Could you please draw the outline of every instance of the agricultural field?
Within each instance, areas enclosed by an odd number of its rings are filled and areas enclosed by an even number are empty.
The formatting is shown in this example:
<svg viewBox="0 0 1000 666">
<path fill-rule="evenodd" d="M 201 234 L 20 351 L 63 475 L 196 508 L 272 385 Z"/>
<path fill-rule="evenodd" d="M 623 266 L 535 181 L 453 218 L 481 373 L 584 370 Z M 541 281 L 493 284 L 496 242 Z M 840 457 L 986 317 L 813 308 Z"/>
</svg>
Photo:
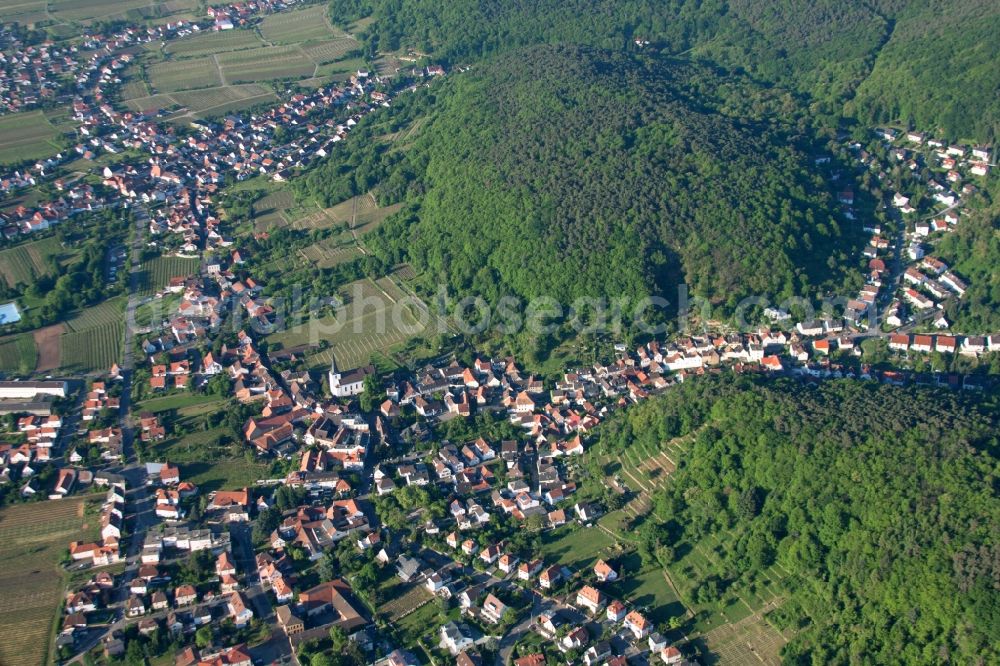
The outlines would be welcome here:
<svg viewBox="0 0 1000 666">
<path fill-rule="evenodd" d="M 243 83 L 288 78 L 301 78 L 312 76 L 316 68 L 316 64 L 305 56 L 299 48 L 294 46 L 274 46 L 220 54 L 215 56 L 222 71 L 223 77 L 227 83 Z"/>
<path fill-rule="evenodd" d="M 65 321 L 65 328 L 58 339 L 59 368 L 65 371 L 84 373 L 107 370 L 112 364 L 120 362 L 124 335 L 124 311 L 126 303 L 125 297 L 117 297 L 81 311 Z"/>
<path fill-rule="evenodd" d="M 19 283 L 29 285 L 39 276 L 51 274 L 49 262 L 53 257 L 58 261 L 62 258 L 63 248 L 56 238 L 52 237 L 27 243 L 0 251 L 0 274 L 6 282 L 11 287 Z"/>
<path fill-rule="evenodd" d="M 202 57 L 151 64 L 147 69 L 151 84 L 157 93 L 167 93 L 185 90 L 218 86 L 224 82 L 220 80 L 219 70 L 212 57 Z"/>
<path fill-rule="evenodd" d="M 331 37 L 347 37 L 346 33 L 331 27 L 326 15 L 327 9 L 325 5 L 321 4 L 298 10 L 273 14 L 264 18 L 260 25 L 260 33 L 266 41 L 275 44 L 300 44 L 309 41 L 327 39 Z"/>
<path fill-rule="evenodd" d="M 35 369 L 38 373 L 55 369 L 60 366 L 61 356 L 61 343 L 62 335 L 66 328 L 62 322 L 54 325 L 34 330 L 32 336 L 37 352 L 37 360 Z"/>
<path fill-rule="evenodd" d="M 4 591 L 3 602 L 0 606 L 0 634 L 5 638 L 0 643 L 0 662 L 6 666 L 36 666 L 47 661 L 52 626 L 56 618 L 64 586 L 64 578 L 59 563 L 70 541 L 96 538 L 99 527 L 98 517 L 84 507 L 88 506 L 82 497 L 17 505 L 0 510 L 0 586 Z"/>
<path fill-rule="evenodd" d="M 391 600 L 387 602 L 378 608 L 379 615 L 385 617 L 389 622 L 394 623 L 400 619 L 412 613 L 433 599 L 433 595 L 420 585 L 399 583 L 390 590 Z"/>
<path fill-rule="evenodd" d="M 59 150 L 54 141 L 59 134 L 58 130 L 41 111 L 33 111 L 0 116 L 0 164 L 7 164 L 54 155 Z"/>
<path fill-rule="evenodd" d="M 123 315 L 127 299 L 123 296 L 119 296 L 82 310 L 70 317 L 66 323 L 71 332 L 78 332 L 92 328 L 110 326 L 123 321 Z"/>
<path fill-rule="evenodd" d="M 180 105 L 170 95 L 164 94 L 156 94 L 143 97 L 134 98 L 125 100 L 125 102 L 132 110 L 141 112 L 148 111 L 154 111 L 162 109 L 168 109 Z"/>
<path fill-rule="evenodd" d="M 264 215 L 278 211 L 283 211 L 292 208 L 295 204 L 295 199 L 293 193 L 287 189 L 281 188 L 270 192 L 255 201 L 252 206 L 255 217 L 260 215 Z"/>
<path fill-rule="evenodd" d="M 120 320 L 100 327 L 64 332 L 59 340 L 60 357 L 59 366 L 65 371 L 79 373 L 106 371 L 112 364 L 121 362 L 124 334 L 124 322 Z"/>
<path fill-rule="evenodd" d="M 692 638 L 716 656 L 719 664 L 740 664 L 755 660 L 768 664 L 780 664 L 780 650 L 789 637 L 770 622 L 767 616 L 782 605 L 785 597 L 784 588 L 793 583 L 786 571 L 776 564 L 767 569 L 761 579 L 729 591 L 719 604 L 700 605 L 693 602 L 693 595 L 699 584 L 710 572 L 719 570 L 718 550 L 720 536 L 703 539 L 669 567 L 669 575 L 676 585 L 681 597 L 696 615 Z"/>
<path fill-rule="evenodd" d="M 641 562 L 635 554 L 626 557 L 628 575 L 608 588 L 612 594 L 649 608 L 651 616 L 657 623 L 669 621 L 671 617 L 685 616 L 692 622 L 684 629 L 687 639 L 713 658 L 711 663 L 736 666 L 748 663 L 780 664 L 780 649 L 790 638 L 768 619 L 768 615 L 781 607 L 785 596 L 784 589 L 793 582 L 779 564 L 772 565 L 761 578 L 729 590 L 719 602 L 700 604 L 695 601 L 697 589 L 709 575 L 722 569 L 720 557 L 725 536 L 716 535 L 702 540 L 686 551 L 678 551 L 678 558 L 665 569 L 658 567 L 641 568 Z M 630 500 L 622 509 L 605 515 L 598 521 L 600 526 L 621 543 L 628 545 L 630 526 L 634 521 L 653 514 L 652 494 L 666 487 L 672 473 L 699 431 L 664 442 L 654 450 L 643 444 L 636 444 L 624 450 L 609 452 L 594 449 L 587 455 L 596 455 L 604 476 L 603 482 L 608 488 L 630 492 Z M 584 546 L 572 542 L 566 551 L 573 553 Z M 669 637 L 680 641 L 681 635 Z"/>
<path fill-rule="evenodd" d="M 190 258 L 171 256 L 160 256 L 143 263 L 140 268 L 138 295 L 145 296 L 150 296 L 166 287 L 171 277 L 186 277 L 194 274 L 200 266 L 200 260 L 196 258 Z"/>
<path fill-rule="evenodd" d="M 345 224 L 350 228 L 355 229 L 359 234 L 363 234 L 376 228 L 388 217 L 400 209 L 401 203 L 386 207 L 379 207 L 373 193 L 369 192 L 349 199 L 326 209 L 318 210 L 293 221 L 293 227 L 301 229 L 322 229 L 341 224 Z"/>
<path fill-rule="evenodd" d="M 343 37 L 303 46 L 302 51 L 309 58 L 320 65 L 338 61 L 343 58 L 346 54 L 360 47 L 360 43 L 356 40 L 350 37 Z"/>
<path fill-rule="evenodd" d="M 432 335 L 437 333 L 437 322 L 433 317 L 419 314 L 410 303 L 396 304 L 398 300 L 376 283 L 366 279 L 351 283 L 340 291 L 345 304 L 335 314 L 312 319 L 268 337 L 272 346 L 279 344 L 286 348 L 302 345 L 316 345 L 325 340 L 330 347 L 311 356 L 308 361 L 313 367 L 326 366 L 335 358 L 339 367 L 350 368 L 366 364 L 373 354 L 384 353 L 418 335 Z"/>
<path fill-rule="evenodd" d="M 135 79 L 129 81 L 123 85 L 120 93 L 123 100 L 131 100 L 150 96 L 150 91 L 145 82 L 139 79 Z"/>
<path fill-rule="evenodd" d="M 5 22 L 20 22 L 24 24 L 30 24 L 47 19 L 46 11 L 47 3 L 45 0 L 32 0 L 21 2 L 17 0 L 3 0 L 0 4 L 0 21 Z"/>
<path fill-rule="evenodd" d="M 264 46 L 261 40 L 252 30 L 229 30 L 218 32 L 204 32 L 170 42 L 165 48 L 165 52 L 175 57 L 182 58 L 201 56 Z"/>
<path fill-rule="evenodd" d="M 322 240 L 300 251 L 302 256 L 319 268 L 323 269 L 330 268 L 345 262 L 353 260 L 363 255 L 361 251 L 348 236 L 346 240 L 330 239 Z"/>
<path fill-rule="evenodd" d="M 182 12 L 189 12 L 197 8 L 197 0 L 56 0 L 48 5 L 52 15 L 58 19 L 75 22 L 88 22 L 96 20 L 129 20 L 134 22 L 161 17 L 166 17 Z"/>
<path fill-rule="evenodd" d="M 32 336 L 29 332 L 17 335 L 7 336 L 0 338 L 0 372 L 24 374 L 29 374 L 35 370 L 38 353 Z"/>
<path fill-rule="evenodd" d="M 276 101 L 277 98 L 272 91 L 260 85 L 253 84 L 208 88 L 197 90 L 175 92 L 169 96 L 179 105 L 185 107 L 192 113 L 196 115 L 218 115 L 249 107 L 258 104 Z"/>
</svg>

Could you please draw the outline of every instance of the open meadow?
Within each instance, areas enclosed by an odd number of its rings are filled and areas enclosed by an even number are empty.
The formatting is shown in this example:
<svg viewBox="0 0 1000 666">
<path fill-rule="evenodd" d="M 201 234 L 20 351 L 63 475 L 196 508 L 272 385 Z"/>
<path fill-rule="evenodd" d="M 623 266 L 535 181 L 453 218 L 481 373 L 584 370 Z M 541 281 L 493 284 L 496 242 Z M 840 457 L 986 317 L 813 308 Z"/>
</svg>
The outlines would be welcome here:
<svg viewBox="0 0 1000 666">
<path fill-rule="evenodd" d="M 82 497 L 17 505 L 0 510 L 0 587 L 3 591 L 0 604 L 0 664 L 7 666 L 36 666 L 46 662 L 53 629 L 63 592 L 64 580 L 59 563 L 70 541 L 92 539 L 98 535 L 99 523 L 97 515 L 85 509 L 87 502 Z"/>
<path fill-rule="evenodd" d="M 224 489 L 236 489 L 253 484 L 256 480 L 267 477 L 270 469 L 267 464 L 248 460 L 241 444 L 233 440 L 231 431 L 220 418 L 228 408 L 227 400 L 180 392 L 170 395 L 150 398 L 137 405 L 138 412 L 155 412 L 170 433 L 167 438 L 150 446 L 150 455 L 158 459 L 165 459 L 180 465 L 184 479 L 198 485 L 202 492 Z"/>
</svg>

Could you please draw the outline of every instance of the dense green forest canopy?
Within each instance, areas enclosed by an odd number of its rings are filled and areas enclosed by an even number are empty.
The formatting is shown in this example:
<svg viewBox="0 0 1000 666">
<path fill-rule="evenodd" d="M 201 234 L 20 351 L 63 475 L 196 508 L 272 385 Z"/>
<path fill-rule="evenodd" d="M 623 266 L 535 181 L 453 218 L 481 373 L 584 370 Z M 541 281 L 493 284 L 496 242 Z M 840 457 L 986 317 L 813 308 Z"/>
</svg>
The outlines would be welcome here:
<svg viewBox="0 0 1000 666">
<path fill-rule="evenodd" d="M 969 289 L 962 299 L 956 299 L 948 304 L 946 314 L 954 330 L 967 332 L 990 333 L 1000 331 L 1000 238 L 1000 206 L 993 205 L 965 217 L 954 233 L 947 236 L 937 248 L 938 254 L 960 274 L 968 278 L 970 283 Z"/>
<path fill-rule="evenodd" d="M 507 293 L 526 299 L 547 295 L 567 304 L 580 297 L 637 298 L 659 294 L 674 300 L 674 284 L 686 280 L 693 292 L 723 303 L 751 293 L 782 297 L 814 291 L 831 275 L 842 277 L 851 266 L 844 249 L 851 239 L 830 212 L 835 209 L 822 173 L 815 172 L 808 142 L 791 127 L 772 122 L 765 111 L 754 117 L 753 106 L 768 94 L 740 77 L 727 76 L 702 67 L 585 47 L 539 46 L 504 54 L 444 83 L 430 117 L 406 157 L 421 185 L 408 215 L 400 215 L 383 226 L 371 244 L 387 262 L 410 261 L 424 270 L 427 283 L 448 285 L 459 294 L 475 293 L 493 302 Z"/>
<path fill-rule="evenodd" d="M 450 62 L 467 62 L 532 44 L 573 43 L 613 49 L 628 48 L 637 38 L 651 41 L 651 47 L 667 54 L 706 58 L 721 65 L 745 69 L 759 79 L 798 91 L 813 110 L 833 117 L 845 109 L 867 123 L 873 120 L 912 122 L 924 129 L 939 129 L 952 138 L 966 137 L 991 142 L 1000 122 L 1000 70 L 997 66 L 1000 5 L 990 0 L 957 3 L 944 0 L 774 0 L 763 2 L 752 0 L 534 0 L 450 0 L 333 0 L 330 13 L 336 21 L 371 14 L 370 47 L 386 50 L 409 48 Z"/>
<path fill-rule="evenodd" d="M 767 616 L 794 636 L 783 652 L 787 663 L 984 664 L 1000 661 L 1000 500 L 997 496 L 999 441 L 996 397 L 978 398 L 937 390 L 841 381 L 806 387 L 794 382 L 770 382 L 714 378 L 687 382 L 683 387 L 629 410 L 602 428 L 598 451 L 614 452 L 640 443 L 647 451 L 676 436 L 692 433 L 695 437 L 663 491 L 655 499 L 653 513 L 637 532 L 651 542 L 643 547 L 668 560 L 681 556 L 703 537 L 725 532 L 720 548 L 721 566 L 701 583 L 721 598 L 731 586 L 752 584 L 774 561 L 791 574 L 783 604 Z"/>
</svg>

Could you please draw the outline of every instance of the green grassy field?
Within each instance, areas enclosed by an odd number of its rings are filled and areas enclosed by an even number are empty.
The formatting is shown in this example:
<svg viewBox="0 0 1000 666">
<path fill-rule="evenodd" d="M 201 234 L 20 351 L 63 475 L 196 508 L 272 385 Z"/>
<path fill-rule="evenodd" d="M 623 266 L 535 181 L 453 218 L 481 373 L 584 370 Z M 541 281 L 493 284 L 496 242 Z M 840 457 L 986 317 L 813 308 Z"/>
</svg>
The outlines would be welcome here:
<svg viewBox="0 0 1000 666">
<path fill-rule="evenodd" d="M 0 116 L 0 163 L 5 164 L 51 156 L 58 152 L 58 148 L 54 142 L 59 133 L 58 129 L 52 125 L 41 111 L 33 111 Z"/>
<path fill-rule="evenodd" d="M 270 466 L 260 463 L 250 463 L 243 456 L 226 459 L 222 458 L 209 462 L 204 461 L 185 463 L 180 463 L 183 478 L 196 484 L 204 492 L 210 492 L 214 490 L 229 490 L 252 486 L 258 480 L 269 477 Z"/>
<path fill-rule="evenodd" d="M 197 271 L 201 260 L 194 258 L 188 258 L 172 256 L 160 256 L 143 263 L 140 267 L 139 284 L 139 289 L 138 293 L 142 296 L 150 296 L 166 287 L 171 277 L 186 277 L 192 275 Z"/>
<path fill-rule="evenodd" d="M 179 393 L 174 395 L 152 398 L 144 401 L 137 406 L 137 411 L 157 413 L 173 410 L 183 410 L 187 414 L 190 407 L 204 407 L 208 409 L 221 408 L 222 401 L 210 398 L 200 394 L 186 393 Z"/>
<path fill-rule="evenodd" d="M 11 506 L 0 511 L 0 587 L 4 590 L 3 601 L 0 605 L 0 633 L 5 638 L 0 643 L 0 664 L 7 666 L 36 666 L 47 662 L 51 631 L 64 588 L 63 572 L 58 564 L 70 541 L 92 539 L 98 536 L 99 523 L 96 515 L 85 510 L 85 502 L 81 497 Z"/>
<path fill-rule="evenodd" d="M 168 460 L 180 465 L 183 478 L 197 484 L 203 493 L 221 489 L 233 489 L 254 484 L 256 480 L 267 477 L 270 469 L 267 464 L 247 461 L 243 444 L 233 438 L 233 433 L 226 425 L 220 424 L 219 415 L 230 408 L 230 403 L 224 399 L 179 392 L 175 394 L 145 400 L 137 405 L 137 412 L 152 412 L 158 414 L 170 433 L 166 439 L 152 445 L 147 453 L 147 459 Z"/>
<path fill-rule="evenodd" d="M 574 570 L 589 569 L 600 558 L 610 559 L 616 552 L 616 540 L 598 527 L 583 527 L 575 525 L 569 525 L 543 534 L 540 556 L 548 563 L 560 563 Z"/>
</svg>

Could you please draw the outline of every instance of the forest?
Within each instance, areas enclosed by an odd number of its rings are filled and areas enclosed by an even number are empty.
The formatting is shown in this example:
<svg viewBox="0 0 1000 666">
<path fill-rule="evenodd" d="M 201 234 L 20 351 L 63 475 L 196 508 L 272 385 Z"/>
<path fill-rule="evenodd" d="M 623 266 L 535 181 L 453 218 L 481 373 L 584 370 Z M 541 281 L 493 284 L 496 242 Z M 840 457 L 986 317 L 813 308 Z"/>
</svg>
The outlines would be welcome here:
<svg viewBox="0 0 1000 666">
<path fill-rule="evenodd" d="M 613 49 L 631 48 L 636 39 L 650 42 L 649 47 L 667 55 L 680 55 L 751 73 L 756 79 L 795 91 L 813 113 L 832 119 L 844 112 L 864 122 L 899 121 L 941 131 L 950 138 L 993 142 L 1000 124 L 1000 68 L 995 67 L 999 47 L 995 36 L 1000 30 L 1000 4 L 986 0 L 956 3 L 939 0 L 847 0 L 706 1 L 684 0 L 629 0 L 512 2 L 508 0 L 456 0 L 444 3 L 431 0 L 332 0 L 331 15 L 339 23 L 367 14 L 375 19 L 367 37 L 369 49 L 411 49 L 454 64 L 474 61 L 529 45 L 561 43 L 583 44 Z"/>
<path fill-rule="evenodd" d="M 540 46 L 505 54 L 464 75 L 444 82 L 413 145 L 404 152 L 376 149 L 368 142 L 341 162 L 330 162 L 312 173 L 301 187 L 307 191 L 353 193 L 349 166 L 381 165 L 379 197 L 400 197 L 408 205 L 367 240 L 387 265 L 408 261 L 422 269 L 425 288 L 445 284 L 456 294 L 474 293 L 495 304 L 503 295 L 529 299 L 547 295 L 565 304 L 582 297 L 639 299 L 655 294 L 675 299 L 674 286 L 685 281 L 693 293 L 729 305 L 750 293 L 782 298 L 843 285 L 857 237 L 828 213 L 834 206 L 823 175 L 812 166 L 810 138 L 793 125 L 771 121 L 769 111 L 784 103 L 738 76 L 721 75 L 707 68 L 586 47 Z"/>
<path fill-rule="evenodd" d="M 983 398 L 930 389 L 838 381 L 804 387 L 796 381 L 698 379 L 628 411 L 602 427 L 597 451 L 614 452 L 642 441 L 654 449 L 671 438 L 691 433 L 693 440 L 638 533 L 651 542 L 645 546 L 666 566 L 706 536 L 725 532 L 718 551 L 722 564 L 701 582 L 706 597 L 723 598 L 730 587 L 749 585 L 775 561 L 792 575 L 782 604 L 766 618 L 794 636 L 782 653 L 785 663 L 985 664 L 1000 661 L 1000 501 L 997 497 L 997 396 Z"/>
</svg>

